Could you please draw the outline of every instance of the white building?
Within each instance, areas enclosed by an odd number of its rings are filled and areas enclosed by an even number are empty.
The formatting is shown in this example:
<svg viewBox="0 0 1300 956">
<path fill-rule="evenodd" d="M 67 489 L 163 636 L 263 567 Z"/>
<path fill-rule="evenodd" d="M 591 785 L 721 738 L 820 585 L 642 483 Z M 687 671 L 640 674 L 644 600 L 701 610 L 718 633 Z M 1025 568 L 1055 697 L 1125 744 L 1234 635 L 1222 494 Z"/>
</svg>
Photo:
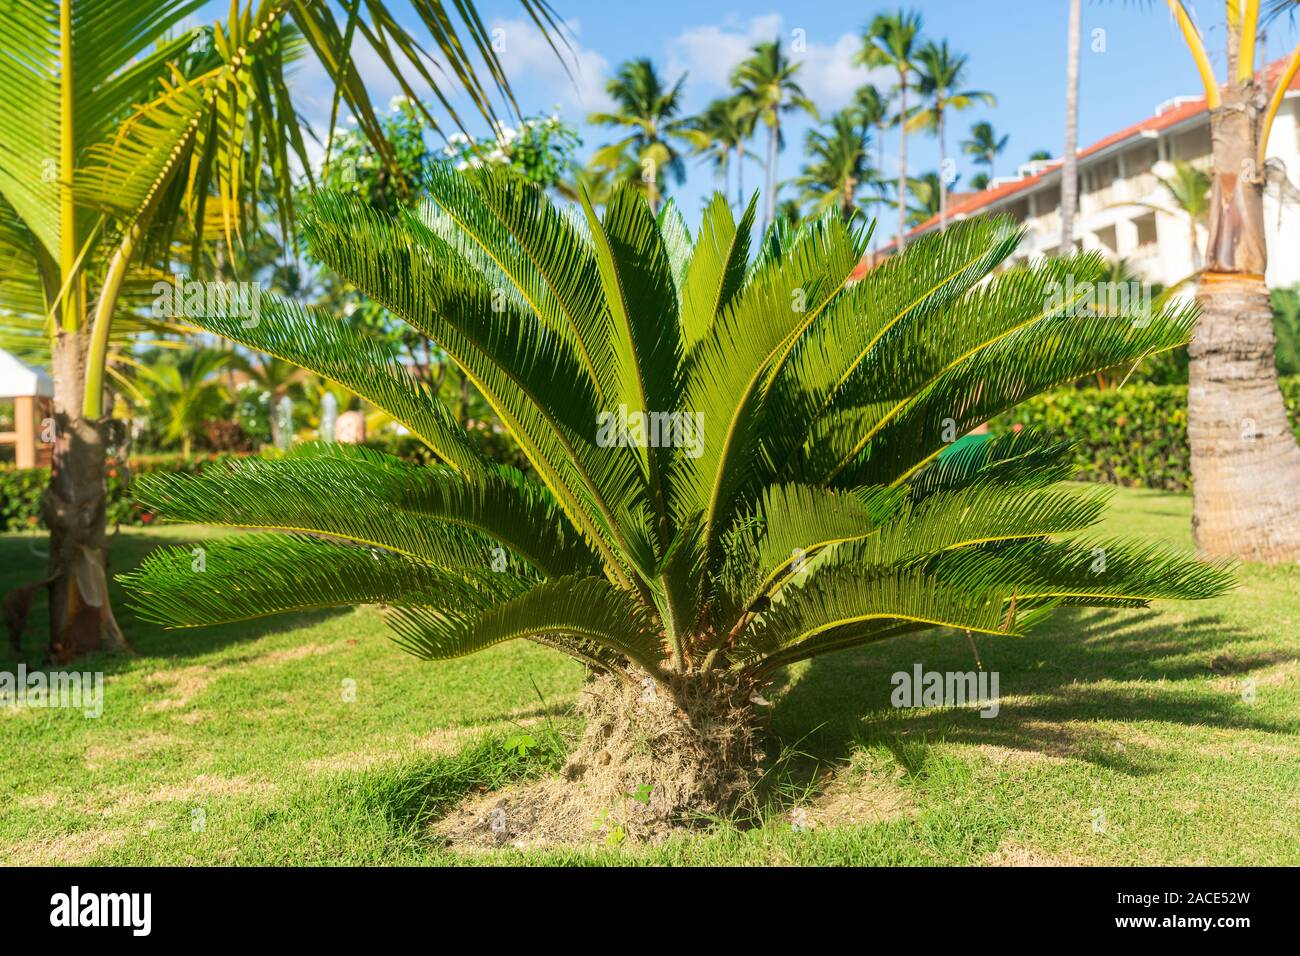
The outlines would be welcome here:
<svg viewBox="0 0 1300 956">
<path fill-rule="evenodd" d="M 1111 260 L 1123 259 L 1145 281 L 1167 285 L 1185 279 L 1199 267 L 1193 263 L 1189 220 L 1158 180 L 1172 176 L 1174 160 L 1208 169 L 1211 159 L 1210 122 L 1204 97 L 1180 97 L 1159 106 L 1154 115 L 1083 149 L 1078 154 L 1080 185 L 1075 234 L 1084 249 L 1099 249 Z M 974 215 L 1011 215 L 1029 231 L 1015 258 L 1035 257 L 1057 253 L 1060 241 L 1061 160 L 1050 160 L 1021 166 L 1018 177 L 996 179 L 985 191 L 951 196 L 948 217 L 953 222 Z M 1264 197 L 1269 263 L 1266 279 L 1271 288 L 1300 284 L 1300 205 L 1292 201 L 1283 207 L 1275 190 L 1269 189 Z M 1300 182 L 1300 79 L 1298 75 L 1290 88 L 1272 128 L 1267 155 L 1282 160 L 1293 183 Z M 938 216 L 911 230 L 909 239 L 939 229 Z M 1266 70 L 1271 83 L 1275 84 L 1284 64 L 1281 60 Z M 1203 252 L 1207 238 L 1203 228 L 1197 228 L 1196 245 Z"/>
</svg>

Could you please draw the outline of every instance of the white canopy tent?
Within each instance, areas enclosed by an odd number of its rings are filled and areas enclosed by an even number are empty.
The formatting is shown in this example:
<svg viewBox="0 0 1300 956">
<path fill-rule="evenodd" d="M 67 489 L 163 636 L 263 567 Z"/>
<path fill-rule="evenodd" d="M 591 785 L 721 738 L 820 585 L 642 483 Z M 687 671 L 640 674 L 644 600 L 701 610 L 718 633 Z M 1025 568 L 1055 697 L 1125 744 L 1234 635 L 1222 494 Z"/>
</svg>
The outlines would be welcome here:
<svg viewBox="0 0 1300 956">
<path fill-rule="evenodd" d="M 37 466 L 37 420 L 39 407 L 43 400 L 52 398 L 54 393 L 52 378 L 45 372 L 25 365 L 10 353 L 0 350 L 0 400 L 14 400 L 14 432 L 0 432 L 0 444 L 13 444 L 15 448 L 15 464 L 20 468 L 31 468 Z"/>
</svg>

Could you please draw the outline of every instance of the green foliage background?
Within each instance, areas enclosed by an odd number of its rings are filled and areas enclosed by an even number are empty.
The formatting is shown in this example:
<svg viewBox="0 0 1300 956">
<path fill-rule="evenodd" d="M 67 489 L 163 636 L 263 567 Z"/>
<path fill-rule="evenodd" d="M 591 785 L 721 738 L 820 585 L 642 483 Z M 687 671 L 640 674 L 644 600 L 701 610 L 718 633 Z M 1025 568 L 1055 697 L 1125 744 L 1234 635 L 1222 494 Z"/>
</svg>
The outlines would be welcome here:
<svg viewBox="0 0 1300 956">
<path fill-rule="evenodd" d="M 1111 483 L 1129 487 L 1176 491 L 1190 491 L 1190 459 L 1187 434 L 1187 385 L 1126 384 L 1122 389 L 1067 389 L 1033 398 L 989 423 L 992 434 L 1002 434 L 1017 428 L 1041 428 L 1053 437 L 1075 441 L 1074 461 L 1080 480 Z M 1300 375 L 1281 379 L 1280 384 L 1293 426 L 1300 439 Z"/>
</svg>

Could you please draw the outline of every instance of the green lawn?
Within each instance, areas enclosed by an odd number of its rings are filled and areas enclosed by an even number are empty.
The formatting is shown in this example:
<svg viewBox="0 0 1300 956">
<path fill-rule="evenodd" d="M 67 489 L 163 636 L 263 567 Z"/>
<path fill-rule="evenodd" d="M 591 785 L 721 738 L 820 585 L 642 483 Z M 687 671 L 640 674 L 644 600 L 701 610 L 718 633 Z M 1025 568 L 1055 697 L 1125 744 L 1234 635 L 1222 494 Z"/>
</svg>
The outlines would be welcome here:
<svg viewBox="0 0 1300 956">
<path fill-rule="evenodd" d="M 972 651 L 961 636 L 942 634 L 833 655 L 796 669 L 772 692 L 774 732 L 790 752 L 787 790 L 805 809 L 814 829 L 795 833 L 786 807 L 759 829 L 723 831 L 651 849 L 615 845 L 585 853 L 528 851 L 463 857 L 443 851 L 428 834 L 428 823 L 458 799 L 544 769 L 546 757 L 508 752 L 502 742 L 522 728 L 542 742 L 550 729 L 572 733 L 567 707 L 581 679 L 577 667 L 552 652 L 521 642 L 445 665 L 416 662 L 389 643 L 374 610 L 323 612 L 194 631 L 166 632 L 119 614 L 139 658 L 98 658 L 77 666 L 105 671 L 105 709 L 99 720 L 59 709 L 0 707 L 0 863 L 205 864 L 551 862 L 954 864 L 1300 864 L 1300 569 L 1243 568 L 1241 589 L 1223 600 L 1120 613 L 1065 613 L 1026 639 L 978 641 L 984 665 L 1000 674 L 999 716 L 982 720 L 975 709 L 893 709 L 890 675 L 921 662 L 928 671 L 972 670 Z M 1120 490 L 1105 531 L 1159 538 L 1189 548 L 1189 498 Z M 42 538 L 0 535 L 0 589 L 40 576 Z M 192 541 L 197 528 L 124 530 L 115 549 L 115 566 L 125 570 L 161 541 Z M 36 666 L 44 642 L 45 608 L 39 603 L 27 633 L 26 665 Z"/>
</svg>

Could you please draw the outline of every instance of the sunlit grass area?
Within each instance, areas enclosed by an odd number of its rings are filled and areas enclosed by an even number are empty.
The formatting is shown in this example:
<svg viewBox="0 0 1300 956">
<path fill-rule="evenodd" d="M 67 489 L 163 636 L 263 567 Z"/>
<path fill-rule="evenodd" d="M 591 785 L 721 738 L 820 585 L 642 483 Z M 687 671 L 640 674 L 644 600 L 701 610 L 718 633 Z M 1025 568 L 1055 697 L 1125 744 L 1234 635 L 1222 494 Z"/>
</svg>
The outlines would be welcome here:
<svg viewBox="0 0 1300 956">
<path fill-rule="evenodd" d="M 1164 604 L 1148 611 L 1063 613 L 1025 639 L 976 640 L 984 667 L 999 674 L 1000 710 L 989 720 L 976 707 L 899 709 L 890 706 L 891 675 L 919 664 L 932 671 L 974 671 L 973 650 L 961 634 L 943 633 L 820 658 L 783 676 L 770 693 L 779 785 L 766 823 L 643 848 L 603 840 L 594 820 L 591 851 L 510 850 L 472 856 L 451 854 L 431 834 L 431 824 L 457 802 L 557 766 L 557 744 L 576 730 L 568 709 L 583 679 L 578 667 L 553 652 L 519 641 L 444 665 L 416 662 L 389 642 L 375 609 L 280 617 L 217 628 L 171 632 L 136 622 L 118 594 L 121 620 L 138 658 L 96 657 L 76 667 L 105 672 L 104 714 L 89 720 L 76 710 L 0 707 L 0 861 L 8 863 L 186 864 L 573 862 L 875 864 L 1300 864 L 1300 571 L 1246 566 L 1237 592 L 1214 602 Z M 1121 489 L 1104 530 L 1191 547 L 1189 498 Z M 41 576 L 43 538 L 0 536 L 0 589 Z M 158 543 L 195 541 L 201 528 L 124 529 L 114 545 L 115 571 L 130 568 Z M 46 622 L 40 597 L 21 654 L 0 668 L 38 667 Z"/>
</svg>

